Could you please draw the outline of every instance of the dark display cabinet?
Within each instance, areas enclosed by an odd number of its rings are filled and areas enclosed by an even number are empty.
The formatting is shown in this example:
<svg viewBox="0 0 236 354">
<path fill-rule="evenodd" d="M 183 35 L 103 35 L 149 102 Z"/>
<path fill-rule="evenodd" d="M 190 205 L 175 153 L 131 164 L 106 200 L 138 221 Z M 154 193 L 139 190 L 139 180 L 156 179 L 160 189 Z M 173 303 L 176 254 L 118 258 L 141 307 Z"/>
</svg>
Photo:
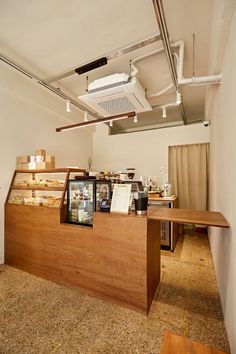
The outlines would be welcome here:
<svg viewBox="0 0 236 354">
<path fill-rule="evenodd" d="M 67 193 L 67 222 L 87 226 L 93 226 L 93 212 L 95 211 L 96 201 L 96 178 L 89 178 L 81 177 L 73 180 L 68 180 Z"/>
<path fill-rule="evenodd" d="M 68 181 L 67 192 L 67 222 L 87 226 L 93 226 L 93 212 L 96 211 L 105 210 L 101 206 L 101 201 L 109 201 L 111 197 L 111 181 L 103 179 L 97 181 L 95 177 L 88 177 L 80 176 Z"/>
<path fill-rule="evenodd" d="M 111 182 L 110 180 L 103 179 L 99 180 L 96 180 L 96 211 L 99 211 L 104 210 L 101 206 L 102 200 L 104 204 L 106 200 L 107 201 L 111 199 Z"/>
</svg>

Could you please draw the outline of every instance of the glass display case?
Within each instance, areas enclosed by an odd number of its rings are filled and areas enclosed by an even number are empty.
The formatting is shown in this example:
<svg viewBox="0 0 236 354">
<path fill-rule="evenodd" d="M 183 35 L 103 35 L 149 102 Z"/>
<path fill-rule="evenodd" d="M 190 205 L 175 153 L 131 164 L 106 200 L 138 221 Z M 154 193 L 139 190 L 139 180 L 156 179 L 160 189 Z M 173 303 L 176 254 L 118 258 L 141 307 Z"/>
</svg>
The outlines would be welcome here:
<svg viewBox="0 0 236 354">
<path fill-rule="evenodd" d="M 111 180 L 101 179 L 100 180 L 96 180 L 96 211 L 101 211 L 101 202 L 107 200 L 111 199 Z M 104 210 L 103 208 L 102 210 Z"/>
<path fill-rule="evenodd" d="M 95 177 L 87 177 L 76 177 L 76 179 L 70 180 L 68 181 L 67 190 L 67 222 L 82 225 L 89 226 L 93 226 L 93 213 L 95 210 L 96 203 L 95 205 L 96 195 L 95 196 L 96 185 L 96 181 Z"/>
<path fill-rule="evenodd" d="M 67 182 L 67 178 L 73 178 L 74 174 L 80 173 L 84 176 L 85 170 L 79 169 L 74 169 L 60 168 L 62 169 L 40 170 L 15 170 L 7 198 L 7 203 L 10 204 L 26 205 L 31 206 L 41 206 L 48 207 L 59 208 L 65 199 L 64 199 Z"/>
</svg>

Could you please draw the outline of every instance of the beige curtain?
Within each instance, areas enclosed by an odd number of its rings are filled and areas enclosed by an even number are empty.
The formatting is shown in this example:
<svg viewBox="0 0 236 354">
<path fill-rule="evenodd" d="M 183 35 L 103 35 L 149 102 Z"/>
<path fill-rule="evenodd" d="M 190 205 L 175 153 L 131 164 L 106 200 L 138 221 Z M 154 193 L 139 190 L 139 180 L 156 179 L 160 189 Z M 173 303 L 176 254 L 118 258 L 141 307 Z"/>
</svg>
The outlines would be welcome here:
<svg viewBox="0 0 236 354">
<path fill-rule="evenodd" d="M 209 151 L 209 144 L 205 143 L 203 144 L 196 144 L 176 146 L 169 146 L 169 183 L 171 184 L 172 190 L 178 197 L 178 203 L 180 208 L 187 208 L 199 210 L 208 210 L 208 180 L 209 172 L 208 174 Z"/>
</svg>

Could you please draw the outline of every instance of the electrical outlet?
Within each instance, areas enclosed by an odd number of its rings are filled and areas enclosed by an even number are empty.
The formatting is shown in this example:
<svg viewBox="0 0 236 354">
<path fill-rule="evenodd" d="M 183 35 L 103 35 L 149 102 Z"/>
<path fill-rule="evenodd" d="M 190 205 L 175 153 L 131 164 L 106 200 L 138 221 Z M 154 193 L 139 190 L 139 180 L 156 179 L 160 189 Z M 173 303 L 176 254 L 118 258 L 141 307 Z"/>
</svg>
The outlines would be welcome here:
<svg viewBox="0 0 236 354">
<path fill-rule="evenodd" d="M 165 171 L 164 172 L 164 167 L 162 167 L 164 166 L 160 167 L 160 174 L 162 174 L 163 175 Z"/>
</svg>

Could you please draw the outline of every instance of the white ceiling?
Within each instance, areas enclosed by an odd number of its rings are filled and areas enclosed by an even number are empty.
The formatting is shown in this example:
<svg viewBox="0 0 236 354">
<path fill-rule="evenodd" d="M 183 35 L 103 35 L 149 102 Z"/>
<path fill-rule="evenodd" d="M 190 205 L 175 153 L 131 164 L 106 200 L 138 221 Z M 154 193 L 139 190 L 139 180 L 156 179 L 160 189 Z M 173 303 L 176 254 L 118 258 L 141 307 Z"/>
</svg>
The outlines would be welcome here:
<svg viewBox="0 0 236 354">
<path fill-rule="evenodd" d="M 158 27 L 153 7 L 152 0 L 44 0 L 40 1 L 36 0 L 0 0 L 0 38 L 1 52 L 41 77 L 43 79 L 66 72 L 103 56 L 108 53 L 159 33 Z M 197 76 L 212 74 L 207 71 L 208 64 L 210 29 L 213 0 L 162 0 L 171 43 L 182 39 L 185 43 L 184 76 L 189 78 L 192 74 L 192 35 L 195 34 L 195 68 Z M 111 74 L 119 72 L 125 72 L 129 74 L 129 62 L 141 54 L 146 53 L 161 46 L 162 42 L 157 42 L 112 60 L 105 66 L 82 75 L 74 74 L 54 84 L 75 98 L 80 95 L 85 93 L 86 85 L 85 75 L 89 75 L 89 81 Z M 142 60 L 137 65 L 139 72 L 137 76 L 143 87 L 151 94 L 160 90 L 167 86 L 172 82 L 164 52 Z M 187 120 L 190 123 L 204 118 L 205 86 L 186 86 L 181 88 Z M 168 110 L 167 118 L 164 123 L 159 109 L 139 115 L 138 129 L 147 129 L 163 125 L 180 124 L 182 120 L 179 108 Z M 168 93 L 149 101 L 153 105 L 160 105 L 175 101 L 174 89 Z M 115 124 L 117 131 L 123 130 L 132 131 L 134 127 L 133 121 L 125 120 Z"/>
</svg>

